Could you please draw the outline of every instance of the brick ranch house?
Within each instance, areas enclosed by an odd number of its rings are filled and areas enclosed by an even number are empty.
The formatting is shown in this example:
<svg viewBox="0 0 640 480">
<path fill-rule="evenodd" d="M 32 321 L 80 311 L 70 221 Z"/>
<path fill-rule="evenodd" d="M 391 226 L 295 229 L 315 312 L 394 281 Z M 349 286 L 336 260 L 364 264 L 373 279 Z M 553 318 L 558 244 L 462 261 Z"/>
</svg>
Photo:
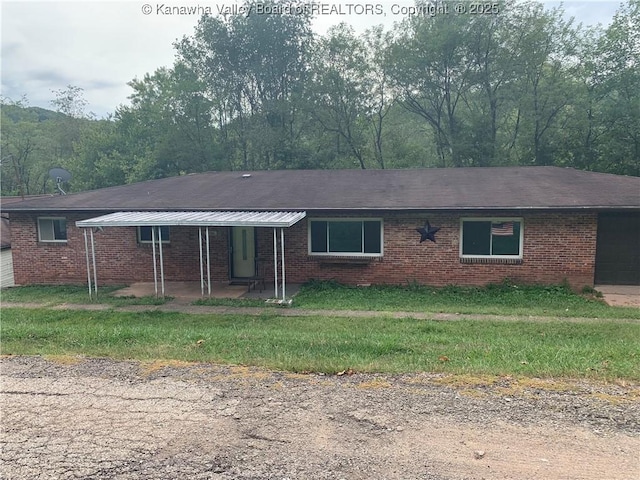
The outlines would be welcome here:
<svg viewBox="0 0 640 480">
<path fill-rule="evenodd" d="M 102 284 L 122 284 L 157 279 L 159 274 L 168 281 L 224 282 L 263 275 L 268 279 L 281 277 L 286 267 L 286 282 L 301 283 L 311 279 L 330 279 L 350 284 L 400 284 L 411 282 L 439 286 L 450 284 L 477 285 L 500 282 L 507 278 L 518 283 L 558 283 L 566 281 L 575 288 L 597 284 L 640 284 L 640 178 L 597 173 L 554 167 L 493 167 L 483 168 L 378 170 L 294 170 L 239 172 L 211 172 L 160 179 L 73 194 L 31 199 L 2 207 L 11 217 L 14 275 L 16 284 L 91 284 L 92 277 Z M 422 239 L 417 229 L 428 221 L 438 230 L 434 242 Z"/>
</svg>

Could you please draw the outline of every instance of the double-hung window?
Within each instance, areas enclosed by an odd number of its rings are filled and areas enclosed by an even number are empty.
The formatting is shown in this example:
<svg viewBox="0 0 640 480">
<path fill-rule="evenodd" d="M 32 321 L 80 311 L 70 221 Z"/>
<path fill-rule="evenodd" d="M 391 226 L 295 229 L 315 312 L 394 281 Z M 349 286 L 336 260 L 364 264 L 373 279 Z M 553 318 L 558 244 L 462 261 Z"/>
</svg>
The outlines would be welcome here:
<svg viewBox="0 0 640 480">
<path fill-rule="evenodd" d="M 162 243 L 170 243 L 170 230 L 169 226 L 154 227 L 148 226 L 141 226 L 137 228 L 138 243 L 152 243 L 153 237 L 152 229 L 156 229 L 155 234 L 155 241 L 158 242 L 160 236 L 162 239 Z M 159 227 L 160 232 L 157 231 Z"/>
<path fill-rule="evenodd" d="M 383 223 L 381 219 L 365 218 L 367 219 L 310 219 L 308 235 L 309 255 L 363 256 L 382 256 L 383 234 Z"/>
<path fill-rule="evenodd" d="M 62 217 L 38 217 L 38 238 L 40 242 L 67 242 L 67 233 L 66 218 Z"/>
<path fill-rule="evenodd" d="M 521 218 L 462 218 L 461 225 L 460 257 L 470 259 L 476 258 L 481 259 L 522 259 L 523 245 L 523 222 Z"/>
</svg>

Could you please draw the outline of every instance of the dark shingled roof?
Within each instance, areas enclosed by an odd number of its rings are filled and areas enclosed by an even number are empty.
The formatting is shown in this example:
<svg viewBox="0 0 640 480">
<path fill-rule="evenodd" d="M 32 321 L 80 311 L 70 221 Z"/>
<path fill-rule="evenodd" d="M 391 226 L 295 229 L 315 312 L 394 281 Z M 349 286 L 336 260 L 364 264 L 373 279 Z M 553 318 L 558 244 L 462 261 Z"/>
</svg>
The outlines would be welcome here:
<svg viewBox="0 0 640 480">
<path fill-rule="evenodd" d="M 11 247 L 11 235 L 9 218 L 3 213 L 0 219 L 0 249 L 4 250 Z M 0 210 L 5 210 L 6 205 L 13 203 L 21 202 L 26 198 L 37 198 L 37 196 L 18 197 L 16 196 L 5 196 L 0 198 Z"/>
<path fill-rule="evenodd" d="M 589 172 L 557 167 L 479 167 L 473 168 L 381 170 L 289 170 L 242 172 L 210 172 L 161 179 L 73 194 L 32 199 L 2 207 L 8 211 L 118 211 L 173 210 L 357 210 L 368 209 L 379 210 L 496 209 L 640 209 L 640 178 Z"/>
</svg>

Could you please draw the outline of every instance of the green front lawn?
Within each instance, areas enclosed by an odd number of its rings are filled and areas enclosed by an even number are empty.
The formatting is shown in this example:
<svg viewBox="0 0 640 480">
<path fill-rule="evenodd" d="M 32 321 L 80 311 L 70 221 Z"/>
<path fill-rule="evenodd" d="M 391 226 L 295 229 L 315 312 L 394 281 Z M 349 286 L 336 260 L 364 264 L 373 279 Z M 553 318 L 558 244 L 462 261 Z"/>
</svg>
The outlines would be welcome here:
<svg viewBox="0 0 640 480">
<path fill-rule="evenodd" d="M 586 296 L 572 292 L 570 288 L 563 285 L 541 286 L 526 286 L 505 283 L 483 287 L 469 287 L 451 286 L 439 288 L 413 284 L 401 286 L 383 286 L 357 287 L 344 285 L 333 282 L 311 282 L 304 285 L 294 300 L 294 306 L 300 308 L 315 309 L 363 310 L 459 313 L 466 314 L 481 314 L 519 316 L 616 318 L 640 319 L 640 308 L 618 307 L 609 306 L 590 292 Z"/>
<path fill-rule="evenodd" d="M 40 309 L 2 308 L 2 353 L 25 355 L 70 355 L 103 356 L 119 359 L 158 359 L 252 365 L 281 370 L 301 372 L 308 371 L 334 373 L 351 369 L 357 372 L 413 372 L 420 371 L 474 374 L 640 380 L 640 323 L 631 321 L 591 320 L 580 322 L 562 321 L 494 321 L 472 320 L 444 321 L 380 318 L 283 317 L 274 309 L 261 316 L 184 314 L 155 312 L 127 313 L 109 310 L 96 312 Z"/>
<path fill-rule="evenodd" d="M 98 296 L 90 300 L 87 286 L 75 285 L 33 285 L 7 288 L 0 291 L 0 301 L 5 302 L 38 303 L 49 306 L 65 304 L 78 304 L 101 303 L 114 306 L 135 305 L 158 305 L 166 303 L 169 298 L 142 297 L 138 298 L 130 297 L 116 297 L 112 295 L 114 291 L 124 288 L 124 286 L 104 286 L 98 288 Z"/>
<path fill-rule="evenodd" d="M 365 287 L 354 287 L 331 282 L 312 281 L 304 285 L 293 300 L 293 308 L 328 310 L 361 310 L 418 312 L 516 316 L 571 317 L 640 319 L 640 308 L 620 307 L 610 307 L 591 292 L 577 294 L 564 285 L 538 286 L 527 286 L 505 283 L 483 287 L 469 287 L 451 286 L 438 288 L 414 284 L 398 286 L 384 285 Z M 0 299 L 3 303 L 18 302 L 34 302 L 50 306 L 64 304 L 77 304 L 90 303 L 86 286 L 30 286 L 5 289 L 0 292 Z M 112 292 L 123 287 L 105 286 L 99 288 L 99 297 L 95 302 L 116 306 L 135 305 L 157 305 L 165 303 L 171 299 L 158 299 L 154 297 L 132 298 L 113 297 Z M 244 307 L 269 307 L 264 301 L 255 299 L 224 299 L 212 298 L 194 301 L 195 305 L 216 305 Z"/>
</svg>

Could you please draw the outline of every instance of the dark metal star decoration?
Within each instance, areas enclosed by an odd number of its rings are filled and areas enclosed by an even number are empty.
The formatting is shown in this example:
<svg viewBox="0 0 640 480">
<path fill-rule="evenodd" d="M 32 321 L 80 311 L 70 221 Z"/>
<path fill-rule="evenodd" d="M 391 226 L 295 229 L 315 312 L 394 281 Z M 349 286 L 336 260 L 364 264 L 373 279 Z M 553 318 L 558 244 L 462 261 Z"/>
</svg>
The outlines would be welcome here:
<svg viewBox="0 0 640 480">
<path fill-rule="evenodd" d="M 416 230 L 421 236 L 420 243 L 421 243 L 428 239 L 436 244 L 435 236 L 435 232 L 436 234 L 440 229 L 440 227 L 431 227 L 431 225 L 427 219 L 424 227 L 416 228 Z"/>
</svg>

